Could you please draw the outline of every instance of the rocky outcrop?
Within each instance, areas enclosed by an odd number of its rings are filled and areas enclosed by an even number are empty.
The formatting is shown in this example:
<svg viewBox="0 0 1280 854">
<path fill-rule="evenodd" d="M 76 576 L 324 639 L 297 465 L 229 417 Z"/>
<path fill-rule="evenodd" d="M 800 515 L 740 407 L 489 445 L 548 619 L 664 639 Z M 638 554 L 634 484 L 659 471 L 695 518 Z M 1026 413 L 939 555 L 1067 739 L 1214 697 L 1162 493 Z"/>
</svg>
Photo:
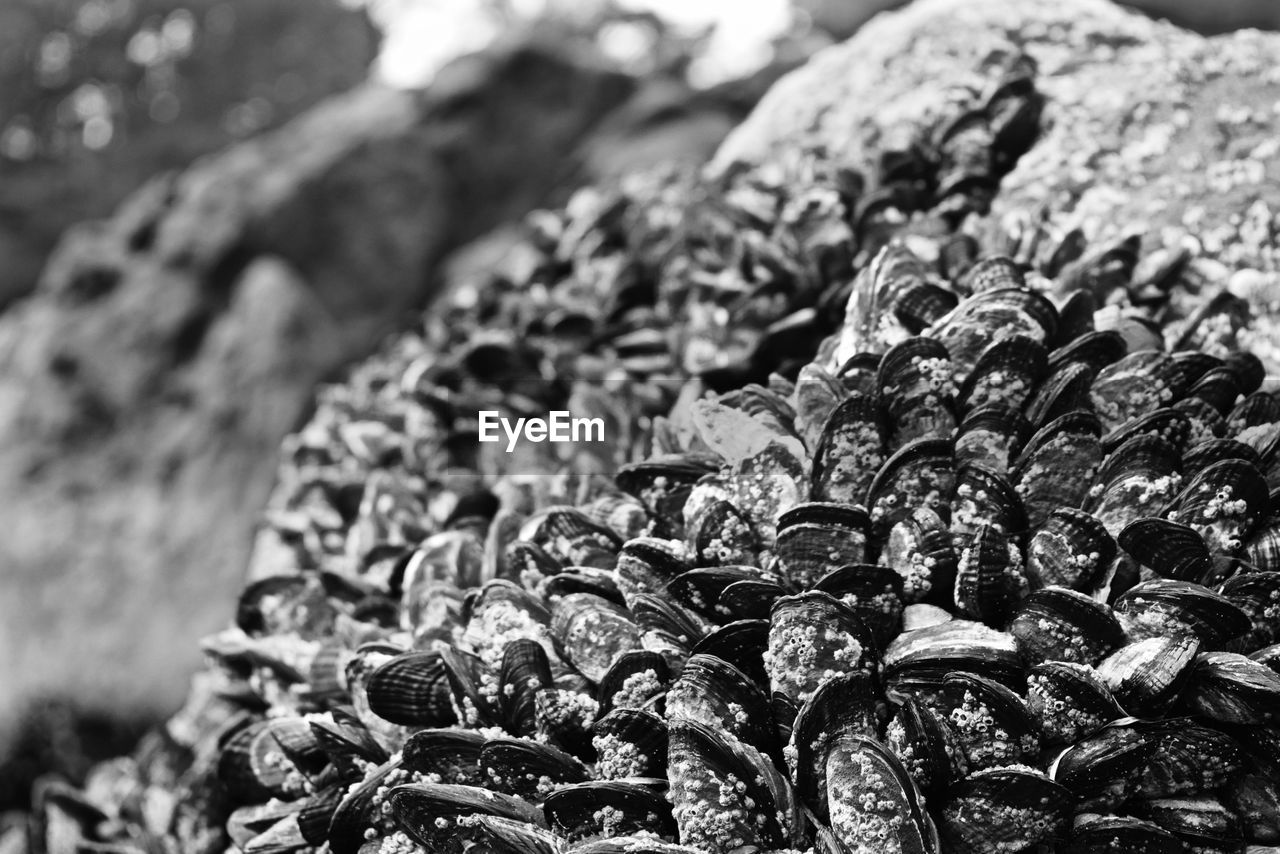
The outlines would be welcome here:
<svg viewBox="0 0 1280 854">
<path fill-rule="evenodd" d="M 871 22 L 852 40 L 824 51 L 773 88 L 750 119 L 734 131 L 717 155 L 714 168 L 723 169 L 736 160 L 756 162 L 779 150 L 798 145 L 823 145 L 844 163 L 869 163 L 901 144 L 902 129 L 926 126 L 952 95 L 951 86 L 990 85 L 984 74 L 1012 51 L 1023 50 L 1038 63 L 1037 87 L 1047 96 L 1041 139 L 1001 183 L 991 216 L 1046 207 L 1056 229 L 1080 228 L 1094 245 L 1135 233 L 1147 248 L 1174 243 L 1195 232 L 1201 254 L 1234 269 L 1250 269 L 1232 279 L 1232 290 L 1250 299 L 1263 319 L 1280 311 L 1280 254 L 1275 246 L 1280 226 L 1280 147 L 1275 138 L 1280 106 L 1280 35 L 1249 30 L 1207 38 L 1127 12 L 1104 0 L 973 0 L 924 0 Z M 1251 344 L 1270 362 L 1274 383 L 1280 380 L 1280 326 L 1264 321 Z"/>
<path fill-rule="evenodd" d="M 306 411 L 316 382 L 368 351 L 386 332 L 409 323 L 428 295 L 434 267 L 450 248 L 537 204 L 564 173 L 565 154 L 634 87 L 629 79 L 526 48 L 507 47 L 454 63 L 425 94 L 367 86 L 325 103 L 285 127 L 146 185 L 109 220 L 75 228 L 53 254 L 34 297 L 0 317 L 0 558 L 7 589 L 0 602 L 0 734 L 20 704 L 35 693 L 74 694 L 83 704 L 123 711 L 160 711 L 176 706 L 197 656 L 195 640 L 227 619 L 245 564 L 253 522 L 272 480 L 277 443 Z"/>
</svg>

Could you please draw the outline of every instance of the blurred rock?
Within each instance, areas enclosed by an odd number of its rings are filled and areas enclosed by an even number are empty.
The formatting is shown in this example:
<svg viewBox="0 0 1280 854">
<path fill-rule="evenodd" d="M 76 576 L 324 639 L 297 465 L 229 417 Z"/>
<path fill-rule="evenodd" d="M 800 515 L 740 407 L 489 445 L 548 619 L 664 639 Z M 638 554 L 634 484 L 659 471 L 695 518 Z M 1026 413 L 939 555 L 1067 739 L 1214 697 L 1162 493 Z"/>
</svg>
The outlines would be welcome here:
<svg viewBox="0 0 1280 854">
<path fill-rule="evenodd" d="M 184 173 L 157 178 L 129 199 L 110 220 L 74 228 L 51 258 L 34 296 L 0 317 L 0 559 L 7 580 L 0 606 L 0 735 L 33 695 L 74 694 L 87 708 L 153 715 L 176 707 L 197 657 L 196 638 L 226 623 L 243 574 L 253 522 L 271 483 L 278 440 L 306 413 L 314 384 L 370 350 L 383 334 L 410 321 L 428 295 L 434 267 L 450 248 L 533 206 L 558 182 L 565 154 L 633 88 L 629 79 L 535 50 L 510 46 L 454 63 L 424 95 L 366 86 L 327 102 L 284 127 L 200 162 Z"/>
<path fill-rule="evenodd" d="M 379 36 L 363 10 L 332 0 L 9 0 L 0 5 L 0 197 L 0 309 L 34 288 L 41 269 L 64 229 L 76 222 L 104 216 L 155 172 L 186 167 L 192 160 L 253 133 L 277 127 L 324 98 L 361 82 L 378 49 Z"/>
</svg>

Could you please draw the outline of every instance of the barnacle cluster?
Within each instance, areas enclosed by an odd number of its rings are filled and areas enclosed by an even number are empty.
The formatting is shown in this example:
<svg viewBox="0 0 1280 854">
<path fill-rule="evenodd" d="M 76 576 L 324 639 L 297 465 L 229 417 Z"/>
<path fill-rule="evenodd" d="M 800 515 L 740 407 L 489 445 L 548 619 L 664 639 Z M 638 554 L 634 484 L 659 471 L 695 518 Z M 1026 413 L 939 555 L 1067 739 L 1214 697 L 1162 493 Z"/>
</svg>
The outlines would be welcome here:
<svg viewBox="0 0 1280 854">
<path fill-rule="evenodd" d="M 1003 173 L 1034 140 L 1041 104 L 1030 62 L 1019 57 L 865 174 L 831 164 L 821 151 L 798 152 L 713 182 L 664 173 L 578 194 L 565 210 L 533 215 L 521 273 L 457 292 L 343 385 L 326 390 L 315 418 L 291 439 L 235 626 L 205 643 L 224 714 L 191 765 L 164 779 L 117 767 L 97 773 L 86 793 L 47 792 L 37 834 L 83 840 L 86 850 L 218 850 L 212 838 L 248 854 L 437 852 L 515 854 L 732 854 L 736 852 L 1235 851 L 1280 839 L 1280 400 L 1264 389 L 1261 363 L 1234 344 L 1249 312 L 1227 296 L 1167 337 L 1190 288 L 1185 247 L 1145 254 L 1133 238 L 1096 248 L 1029 215 L 978 230 Z M 475 442 L 478 411 L 530 414 L 562 407 L 608 420 L 607 447 L 528 446 L 511 458 Z M 164 786 L 188 796 L 198 814 L 147 805 Z"/>
</svg>

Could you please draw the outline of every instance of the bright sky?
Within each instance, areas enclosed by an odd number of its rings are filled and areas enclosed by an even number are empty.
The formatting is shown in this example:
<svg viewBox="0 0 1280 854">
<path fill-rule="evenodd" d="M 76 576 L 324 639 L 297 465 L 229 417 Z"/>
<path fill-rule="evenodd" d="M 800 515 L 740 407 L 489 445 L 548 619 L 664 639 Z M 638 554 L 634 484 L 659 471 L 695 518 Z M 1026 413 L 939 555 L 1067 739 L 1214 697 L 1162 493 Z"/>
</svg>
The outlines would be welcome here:
<svg viewBox="0 0 1280 854">
<path fill-rule="evenodd" d="M 388 34 L 377 68 L 380 77 L 392 85 L 408 87 L 421 85 L 428 81 L 439 67 L 455 56 L 481 48 L 497 35 L 500 25 L 485 12 L 483 0 L 367 0 Z M 678 28 L 696 31 L 711 25 L 715 27 L 706 58 L 690 71 L 695 83 L 707 85 L 752 71 L 768 58 L 771 39 L 788 28 L 792 8 L 788 0 L 619 0 L 625 8 L 653 11 Z M 602 46 L 623 60 L 644 48 L 631 33 L 617 31 L 606 34 Z M 512 4 L 521 14 L 535 15 L 549 0 L 513 0 Z"/>
</svg>

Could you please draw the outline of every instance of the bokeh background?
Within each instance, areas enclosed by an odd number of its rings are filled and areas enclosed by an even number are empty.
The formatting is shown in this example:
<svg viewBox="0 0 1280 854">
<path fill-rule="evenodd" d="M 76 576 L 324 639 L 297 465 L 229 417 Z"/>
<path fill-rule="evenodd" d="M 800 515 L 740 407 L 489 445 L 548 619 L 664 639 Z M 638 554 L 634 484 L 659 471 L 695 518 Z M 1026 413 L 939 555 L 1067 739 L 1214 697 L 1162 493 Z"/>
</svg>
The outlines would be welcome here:
<svg viewBox="0 0 1280 854">
<path fill-rule="evenodd" d="M 513 224 L 532 206 L 561 198 L 574 184 L 667 159 L 703 160 L 778 75 L 900 0 L 0 0 L 0 740 L 0 810 L 23 805 L 33 776 L 50 770 L 74 778 L 93 760 L 120 752 L 178 705 L 198 656 L 197 638 L 227 621 L 250 554 L 253 524 L 271 484 L 274 447 L 306 414 L 315 385 L 371 351 L 386 331 L 409 326 L 441 282 L 500 254 Z M 1209 34 L 1250 26 L 1280 29 L 1280 4 L 1272 0 L 1131 0 L 1127 5 Z M 269 562 L 270 543 L 257 543 L 253 560 Z M 489 60 L 454 62 L 475 51 Z"/>
</svg>

